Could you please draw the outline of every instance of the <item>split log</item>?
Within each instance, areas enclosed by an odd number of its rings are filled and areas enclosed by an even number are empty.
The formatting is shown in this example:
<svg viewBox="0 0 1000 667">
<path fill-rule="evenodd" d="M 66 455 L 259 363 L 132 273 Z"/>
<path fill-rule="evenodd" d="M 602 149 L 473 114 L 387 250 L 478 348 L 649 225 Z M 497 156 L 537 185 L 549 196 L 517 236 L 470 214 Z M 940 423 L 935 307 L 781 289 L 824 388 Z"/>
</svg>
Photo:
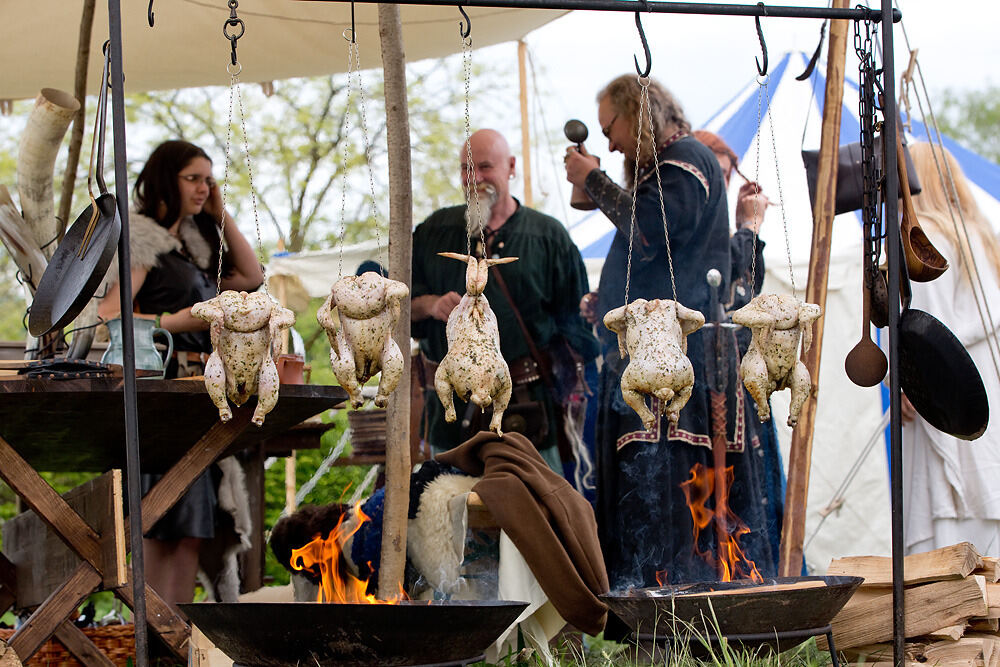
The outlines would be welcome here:
<svg viewBox="0 0 1000 667">
<path fill-rule="evenodd" d="M 954 625 L 948 626 L 926 634 L 926 638 L 933 640 L 957 640 L 961 638 L 970 624 L 964 623 L 960 623 Z"/>
<path fill-rule="evenodd" d="M 1000 558 L 984 556 L 982 559 L 983 565 L 974 570 L 973 574 L 984 576 L 987 583 L 995 583 L 1000 582 Z"/>
<path fill-rule="evenodd" d="M 967 542 L 957 544 L 923 553 L 907 556 L 904 560 L 905 585 L 909 585 L 934 581 L 959 579 L 969 576 L 976 569 L 983 566 L 982 558 L 973 545 Z M 865 578 L 864 586 L 892 586 L 891 557 L 862 556 L 862 557 L 848 557 L 832 560 L 827 572 L 827 576 L 840 575 L 861 576 Z"/>
<path fill-rule="evenodd" d="M 948 626 L 964 622 L 969 618 L 986 616 L 987 604 L 980 585 L 973 579 L 940 581 L 906 589 L 904 603 L 907 610 L 904 635 L 908 637 L 918 637 Z M 887 641 L 893 637 L 892 617 L 892 595 L 883 595 L 864 603 L 845 607 L 832 621 L 835 642 L 839 650 Z M 825 637 L 820 637 L 816 643 L 821 650 L 828 650 Z"/>
<path fill-rule="evenodd" d="M 2 640 L 0 640 L 0 667 L 22 667 L 22 663 L 19 659 L 15 651 L 11 648 Z"/>
<path fill-rule="evenodd" d="M 17 187 L 24 220 L 37 244 L 48 258 L 52 257 L 56 246 L 54 242 L 59 234 L 59 225 L 55 217 L 53 186 L 55 160 L 71 121 L 80 107 L 80 102 L 69 93 L 51 88 L 43 88 L 37 98 L 21 138 L 17 161 Z"/>
</svg>

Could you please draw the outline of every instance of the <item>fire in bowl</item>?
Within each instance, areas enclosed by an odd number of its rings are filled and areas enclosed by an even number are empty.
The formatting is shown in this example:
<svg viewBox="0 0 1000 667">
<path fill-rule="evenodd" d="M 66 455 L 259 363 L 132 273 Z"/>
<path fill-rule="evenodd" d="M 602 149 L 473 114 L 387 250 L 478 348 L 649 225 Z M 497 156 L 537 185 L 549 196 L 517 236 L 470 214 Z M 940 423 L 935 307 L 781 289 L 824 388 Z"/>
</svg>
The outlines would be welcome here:
<svg viewBox="0 0 1000 667">
<path fill-rule="evenodd" d="M 319 667 L 398 667 L 459 662 L 482 654 L 519 615 L 528 603 L 509 601 L 441 601 L 429 602 L 402 601 L 394 604 L 329 603 L 196 603 L 179 605 L 192 622 L 221 650 L 238 664 L 246 666 L 277 667 L 308 665 Z"/>
<path fill-rule="evenodd" d="M 696 583 L 613 592 L 600 596 L 614 613 L 639 637 L 664 639 L 694 633 L 710 640 L 723 636 L 750 645 L 783 648 L 799 643 L 813 634 L 820 634 L 847 602 L 864 578 L 844 576 L 767 578 L 761 584 L 748 580 Z M 778 643 L 777 637 L 787 637 L 789 641 Z M 802 636 L 798 641 L 790 641 L 794 636 Z"/>
</svg>

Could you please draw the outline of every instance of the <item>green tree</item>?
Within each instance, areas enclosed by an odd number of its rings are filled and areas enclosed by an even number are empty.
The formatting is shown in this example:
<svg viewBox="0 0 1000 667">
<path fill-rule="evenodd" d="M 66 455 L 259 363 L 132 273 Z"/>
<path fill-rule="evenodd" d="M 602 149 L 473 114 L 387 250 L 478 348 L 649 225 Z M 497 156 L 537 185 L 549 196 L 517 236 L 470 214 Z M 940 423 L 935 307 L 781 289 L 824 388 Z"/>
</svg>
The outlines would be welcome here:
<svg viewBox="0 0 1000 667">
<path fill-rule="evenodd" d="M 979 154 L 996 163 L 1000 163 L 1000 103 L 1000 86 L 991 85 L 984 89 L 964 91 L 946 89 L 942 95 L 942 102 L 937 118 L 941 131 L 957 140 Z"/>
</svg>

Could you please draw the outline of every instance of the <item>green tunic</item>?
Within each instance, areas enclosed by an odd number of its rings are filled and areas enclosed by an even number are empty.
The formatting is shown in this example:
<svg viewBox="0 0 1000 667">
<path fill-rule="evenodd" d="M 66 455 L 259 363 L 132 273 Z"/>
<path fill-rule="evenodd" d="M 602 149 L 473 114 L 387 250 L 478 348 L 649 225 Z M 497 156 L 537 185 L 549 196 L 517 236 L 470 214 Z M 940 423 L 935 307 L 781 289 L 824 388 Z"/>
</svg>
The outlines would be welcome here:
<svg viewBox="0 0 1000 667">
<path fill-rule="evenodd" d="M 497 266 L 537 346 L 543 349 L 556 334 L 562 334 L 587 362 L 598 354 L 598 344 L 592 332 L 579 315 L 579 301 L 588 290 L 587 277 L 582 257 L 563 226 L 556 219 L 518 204 L 518 208 L 489 241 L 492 257 L 519 257 L 518 261 Z M 437 210 L 415 229 L 413 239 L 412 296 L 439 295 L 452 291 L 465 294 L 466 265 L 453 259 L 437 256 L 438 252 L 468 253 L 464 205 Z M 531 354 L 508 301 L 494 280 L 490 279 L 485 287 L 485 295 L 498 319 L 501 351 L 508 362 Z M 459 419 L 450 425 L 443 420 L 443 409 L 434 391 L 428 391 L 427 398 L 428 439 L 435 450 L 450 449 L 462 442 L 460 423 L 466 405 L 456 397 L 455 404 Z M 424 355 L 438 363 L 447 352 L 446 323 L 432 318 L 412 322 L 412 336 L 419 339 Z M 538 381 L 529 387 L 534 398 L 545 403 L 551 427 L 545 442 L 535 444 L 544 449 L 556 445 L 554 409 L 543 385 Z M 472 241 L 473 253 L 478 239 Z"/>
</svg>

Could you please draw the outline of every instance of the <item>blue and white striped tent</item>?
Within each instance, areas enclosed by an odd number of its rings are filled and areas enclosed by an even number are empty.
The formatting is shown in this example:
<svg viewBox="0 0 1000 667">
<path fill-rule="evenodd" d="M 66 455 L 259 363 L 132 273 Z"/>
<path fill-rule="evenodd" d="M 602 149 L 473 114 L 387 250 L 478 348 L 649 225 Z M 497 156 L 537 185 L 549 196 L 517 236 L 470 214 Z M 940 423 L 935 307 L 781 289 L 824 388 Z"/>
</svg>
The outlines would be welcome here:
<svg viewBox="0 0 1000 667">
<path fill-rule="evenodd" d="M 859 215 L 852 213 L 836 217 L 831 244 L 831 258 L 807 524 L 807 563 L 813 571 L 824 572 L 831 558 L 852 554 L 889 554 L 890 525 L 887 462 L 881 436 L 884 399 L 879 388 L 861 389 L 850 382 L 843 371 L 844 358 L 861 337 L 861 231 Z M 760 235 L 765 242 L 766 291 L 790 293 L 793 283 L 799 297 L 805 293 L 812 234 L 812 212 L 800 150 L 819 148 L 825 87 L 825 64 L 820 63 L 805 82 L 794 79 L 807 67 L 808 55 L 788 52 L 775 64 L 764 87 L 752 80 L 705 122 L 695 125 L 720 135 L 740 158 L 740 172 L 759 182 L 771 201 L 782 206 L 769 206 Z M 1000 167 L 945 137 L 945 144 L 962 165 L 989 220 L 1000 221 Z M 593 287 L 614 233 L 612 225 L 597 211 L 570 225 L 570 232 L 585 257 Z M 857 59 L 848 54 L 840 137 L 841 144 L 859 141 Z M 788 392 L 774 394 L 774 413 L 786 459 L 792 432 L 786 426 Z M 865 451 L 864 463 L 837 510 L 826 512 L 849 472 Z M 911 139 L 927 140 L 924 125 L 914 119 L 909 135 Z M 734 175 L 729 193 L 731 202 L 743 181 Z M 821 527 L 821 511 L 828 514 Z"/>
</svg>

